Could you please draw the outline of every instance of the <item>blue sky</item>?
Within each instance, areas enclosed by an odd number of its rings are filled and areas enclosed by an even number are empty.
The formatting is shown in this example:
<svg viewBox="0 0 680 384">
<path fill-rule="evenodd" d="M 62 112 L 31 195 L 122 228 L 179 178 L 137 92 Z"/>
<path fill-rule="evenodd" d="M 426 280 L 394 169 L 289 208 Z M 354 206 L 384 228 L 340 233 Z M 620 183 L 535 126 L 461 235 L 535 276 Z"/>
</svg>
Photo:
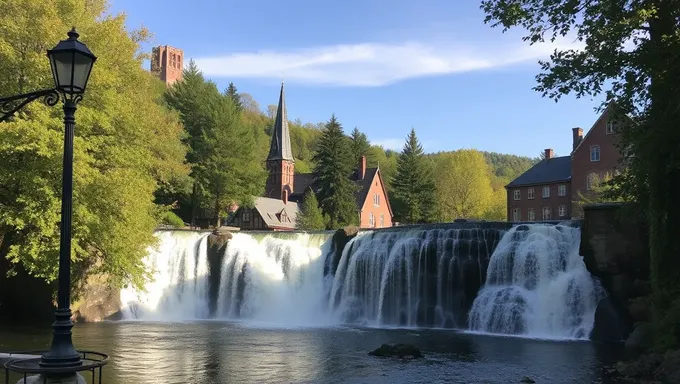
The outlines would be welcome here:
<svg viewBox="0 0 680 384">
<path fill-rule="evenodd" d="M 303 0 L 253 0 L 249 1 L 219 0 L 111 0 L 111 13 L 126 12 L 130 29 L 145 25 L 154 33 L 153 41 L 147 47 L 167 44 L 184 50 L 185 60 L 194 59 L 207 77 L 216 82 L 221 90 L 232 80 L 240 92 L 248 92 L 263 107 L 276 103 L 281 80 L 285 79 L 288 114 L 290 119 L 300 118 L 303 122 L 325 122 L 334 112 L 347 132 L 357 126 L 373 143 L 399 150 L 412 126 L 428 152 L 469 148 L 536 157 L 544 148 L 554 148 L 558 155 L 568 155 L 571 148 L 571 128 L 579 126 L 587 131 L 597 118 L 594 108 L 600 101 L 565 97 L 557 104 L 532 90 L 539 67 L 536 61 L 546 57 L 556 46 L 572 47 L 568 40 L 531 48 L 521 41 L 521 30 L 505 33 L 482 23 L 484 16 L 475 0 L 456 1 L 438 0 L 347 0 L 339 2 Z"/>
</svg>

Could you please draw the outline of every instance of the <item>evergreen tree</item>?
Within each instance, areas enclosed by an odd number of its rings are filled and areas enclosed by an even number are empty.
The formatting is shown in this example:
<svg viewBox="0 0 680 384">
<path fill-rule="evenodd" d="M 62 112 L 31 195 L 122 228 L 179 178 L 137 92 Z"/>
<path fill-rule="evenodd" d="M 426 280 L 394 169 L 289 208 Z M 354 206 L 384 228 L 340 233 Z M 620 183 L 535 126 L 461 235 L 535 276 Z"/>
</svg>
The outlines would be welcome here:
<svg viewBox="0 0 680 384">
<path fill-rule="evenodd" d="M 351 142 L 351 148 L 354 161 L 354 164 L 358 164 L 361 156 L 368 156 L 372 154 L 370 144 L 366 135 L 358 130 L 359 129 L 355 127 L 350 136 Z"/>
<path fill-rule="evenodd" d="M 310 190 L 305 195 L 301 210 L 298 212 L 296 220 L 296 228 L 304 230 L 321 230 L 326 228 L 326 221 L 318 203 L 315 193 Z"/>
<path fill-rule="evenodd" d="M 227 89 L 225 91 L 225 95 L 231 99 L 235 107 L 240 111 L 242 108 L 241 97 L 232 81 L 230 82 Z"/>
<path fill-rule="evenodd" d="M 319 186 L 319 198 L 322 211 L 329 217 L 328 228 L 332 229 L 347 225 L 357 224 L 359 216 L 355 198 L 355 194 L 358 188 L 350 179 L 354 166 L 352 159 L 352 153 L 349 142 L 334 114 L 326 125 L 319 140 L 313 160 L 315 164 L 314 173 Z"/>
<path fill-rule="evenodd" d="M 435 187 L 432 163 L 425 157 L 423 149 L 418 140 L 414 129 L 412 129 L 397 161 L 397 173 L 392 183 L 392 197 L 395 220 L 410 224 L 430 222 L 435 219 Z"/>
</svg>

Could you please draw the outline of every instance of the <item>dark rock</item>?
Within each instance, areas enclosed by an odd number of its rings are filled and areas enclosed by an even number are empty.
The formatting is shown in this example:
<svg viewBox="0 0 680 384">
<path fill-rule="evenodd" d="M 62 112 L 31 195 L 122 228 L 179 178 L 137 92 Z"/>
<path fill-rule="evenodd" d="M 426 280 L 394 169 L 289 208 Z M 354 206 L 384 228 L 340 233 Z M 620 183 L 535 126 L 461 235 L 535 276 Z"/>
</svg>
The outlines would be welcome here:
<svg viewBox="0 0 680 384">
<path fill-rule="evenodd" d="M 369 355 L 383 357 L 415 358 L 422 358 L 424 357 L 421 352 L 420 349 L 413 345 L 407 344 L 384 344 L 380 347 L 373 351 L 369 352 Z"/>
<path fill-rule="evenodd" d="M 532 384 L 536 382 L 528 376 L 524 376 L 522 380 L 519 382 L 524 383 Z"/>
<path fill-rule="evenodd" d="M 654 329 L 652 324 L 645 322 L 641 322 L 636 324 L 634 329 L 626 341 L 625 346 L 629 349 L 633 350 L 642 351 L 649 349 L 653 345 Z"/>
<path fill-rule="evenodd" d="M 633 322 L 625 309 L 618 305 L 612 297 L 608 296 L 603 299 L 599 302 L 595 312 L 593 328 L 590 335 L 590 340 L 612 343 L 617 343 L 626 340 L 632 329 Z"/>
<path fill-rule="evenodd" d="M 334 234 L 332 240 L 332 251 L 330 255 L 330 262 L 326 264 L 324 271 L 324 275 L 334 275 L 341 258 L 343 250 L 349 241 L 357 235 L 360 229 L 359 227 L 353 226 L 349 226 L 337 230 Z"/>
<path fill-rule="evenodd" d="M 648 297 L 639 297 L 631 300 L 628 309 L 630 315 L 634 322 L 646 322 L 651 321 L 652 314 L 651 309 L 651 304 Z"/>
<path fill-rule="evenodd" d="M 654 378 L 663 382 L 664 383 L 672 383 L 670 384 L 680 383 L 680 350 L 675 350 L 669 351 L 665 354 L 663 361 L 654 371 Z"/>
<path fill-rule="evenodd" d="M 111 286 L 107 275 L 103 274 L 89 276 L 83 288 L 83 295 L 78 301 L 72 304 L 73 314 L 73 319 L 78 322 L 99 322 L 107 319 L 119 312 L 122 306 L 120 298 L 120 290 Z"/>
<path fill-rule="evenodd" d="M 649 296 L 652 292 L 651 288 L 651 284 L 648 280 L 636 279 L 633 283 L 633 288 L 631 294 L 634 297 Z"/>
<path fill-rule="evenodd" d="M 528 225 L 524 224 L 517 226 L 516 231 L 528 231 L 530 229 Z"/>
<path fill-rule="evenodd" d="M 616 369 L 618 373 L 626 377 L 633 378 L 651 378 L 656 369 L 660 366 L 664 359 L 664 355 L 653 353 L 649 354 L 641 355 L 638 359 L 625 362 L 620 362 L 616 364 Z"/>
</svg>

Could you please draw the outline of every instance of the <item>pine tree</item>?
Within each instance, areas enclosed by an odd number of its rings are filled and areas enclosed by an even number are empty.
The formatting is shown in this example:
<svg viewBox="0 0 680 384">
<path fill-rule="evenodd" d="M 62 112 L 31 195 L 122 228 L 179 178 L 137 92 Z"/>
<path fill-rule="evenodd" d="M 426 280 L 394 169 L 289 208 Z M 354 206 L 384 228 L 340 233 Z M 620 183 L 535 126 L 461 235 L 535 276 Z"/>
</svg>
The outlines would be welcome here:
<svg viewBox="0 0 680 384">
<path fill-rule="evenodd" d="M 358 130 L 359 129 L 355 127 L 350 136 L 351 142 L 351 148 L 354 161 L 354 164 L 358 164 L 361 156 L 367 156 L 370 154 L 371 148 L 370 144 L 366 135 Z"/>
<path fill-rule="evenodd" d="M 326 125 L 319 140 L 313 160 L 316 164 L 314 172 L 319 188 L 319 199 L 322 210 L 329 217 L 328 228 L 333 229 L 347 225 L 357 224 L 359 217 L 355 197 L 358 187 L 349 179 L 354 168 L 349 140 L 345 136 L 341 125 L 333 115 Z"/>
<path fill-rule="evenodd" d="M 423 149 L 418 140 L 414 129 L 412 129 L 397 161 L 397 173 L 392 183 L 392 197 L 395 219 L 407 224 L 430 222 L 435 219 L 435 187 L 432 163 L 425 157 Z"/>
<path fill-rule="evenodd" d="M 296 228 L 304 230 L 321 230 L 326 228 L 326 221 L 318 203 L 315 193 L 310 190 L 305 194 L 301 210 L 298 212 L 296 220 Z"/>
<path fill-rule="evenodd" d="M 225 91 L 225 95 L 231 99 L 235 107 L 240 111 L 242 108 L 241 97 L 232 81 L 230 82 L 227 89 Z"/>
</svg>

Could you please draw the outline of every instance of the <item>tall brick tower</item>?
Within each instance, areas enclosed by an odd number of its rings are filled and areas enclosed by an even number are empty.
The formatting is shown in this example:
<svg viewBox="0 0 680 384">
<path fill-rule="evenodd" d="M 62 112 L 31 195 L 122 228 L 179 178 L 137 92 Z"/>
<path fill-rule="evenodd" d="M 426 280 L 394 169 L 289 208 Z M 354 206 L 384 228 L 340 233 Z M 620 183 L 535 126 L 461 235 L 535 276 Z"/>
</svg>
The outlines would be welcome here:
<svg viewBox="0 0 680 384">
<path fill-rule="evenodd" d="M 266 165 L 268 172 L 268 176 L 265 189 L 265 196 L 270 198 L 281 199 L 286 202 L 294 190 L 294 159 L 292 154 L 290 137 L 285 104 L 284 86 L 282 82 L 277 112 L 273 129 L 269 154 L 266 161 Z"/>
<path fill-rule="evenodd" d="M 167 86 L 171 85 L 176 81 L 182 79 L 183 59 L 183 50 L 166 45 L 164 46 L 160 46 L 152 48 L 151 68 L 151 72 L 155 73 Z"/>
</svg>

